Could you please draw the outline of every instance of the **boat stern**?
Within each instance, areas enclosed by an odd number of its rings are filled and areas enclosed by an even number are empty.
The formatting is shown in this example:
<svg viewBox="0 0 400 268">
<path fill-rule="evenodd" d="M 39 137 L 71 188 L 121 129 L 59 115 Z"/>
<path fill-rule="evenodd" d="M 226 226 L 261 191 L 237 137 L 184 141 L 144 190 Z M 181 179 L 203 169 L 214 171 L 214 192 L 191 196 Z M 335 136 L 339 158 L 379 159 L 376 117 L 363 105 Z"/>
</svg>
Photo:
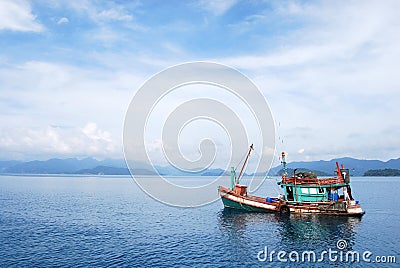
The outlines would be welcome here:
<svg viewBox="0 0 400 268">
<path fill-rule="evenodd" d="M 365 214 L 365 211 L 364 211 L 359 203 L 353 200 L 352 200 L 348 206 L 347 209 L 347 213 L 350 215 L 356 215 L 361 216 Z"/>
</svg>

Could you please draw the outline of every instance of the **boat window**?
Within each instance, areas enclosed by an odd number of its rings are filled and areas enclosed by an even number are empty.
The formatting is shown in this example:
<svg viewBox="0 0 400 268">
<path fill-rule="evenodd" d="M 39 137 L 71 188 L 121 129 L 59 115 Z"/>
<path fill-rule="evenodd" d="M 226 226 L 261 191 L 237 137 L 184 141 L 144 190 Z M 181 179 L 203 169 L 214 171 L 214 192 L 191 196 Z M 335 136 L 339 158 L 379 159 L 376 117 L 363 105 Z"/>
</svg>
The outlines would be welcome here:
<svg viewBox="0 0 400 268">
<path fill-rule="evenodd" d="M 315 188 L 309 188 L 310 195 L 311 194 L 317 194 L 317 189 Z"/>
<path fill-rule="evenodd" d="M 320 194 L 324 193 L 324 188 L 319 188 L 319 193 L 322 193 Z"/>
<path fill-rule="evenodd" d="M 308 188 L 301 188 L 302 195 L 303 194 L 308 194 Z"/>
</svg>

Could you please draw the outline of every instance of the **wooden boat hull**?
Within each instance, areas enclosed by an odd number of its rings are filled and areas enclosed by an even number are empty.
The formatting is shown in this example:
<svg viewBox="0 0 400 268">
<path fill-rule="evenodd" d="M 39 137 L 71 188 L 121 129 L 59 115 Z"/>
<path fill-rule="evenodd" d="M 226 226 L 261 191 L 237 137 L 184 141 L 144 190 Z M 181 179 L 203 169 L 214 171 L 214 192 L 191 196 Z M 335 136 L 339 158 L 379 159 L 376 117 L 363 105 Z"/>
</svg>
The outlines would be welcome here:
<svg viewBox="0 0 400 268">
<path fill-rule="evenodd" d="M 241 202 L 235 201 L 228 197 L 221 197 L 224 207 L 236 209 L 247 210 L 245 211 L 264 212 L 276 212 L 276 210 L 274 208 L 273 210 L 261 207 L 253 206 L 255 205 L 246 204 L 243 202 Z"/>
<path fill-rule="evenodd" d="M 219 193 L 224 206 L 230 208 L 258 212 L 281 213 L 290 214 L 288 213 L 299 214 L 325 214 L 332 215 L 355 216 L 363 216 L 365 213 L 359 204 L 353 204 L 345 202 L 313 202 L 291 203 L 281 200 L 268 202 L 265 198 L 249 195 L 241 195 L 227 188 L 220 186 L 219 189 Z"/>
</svg>

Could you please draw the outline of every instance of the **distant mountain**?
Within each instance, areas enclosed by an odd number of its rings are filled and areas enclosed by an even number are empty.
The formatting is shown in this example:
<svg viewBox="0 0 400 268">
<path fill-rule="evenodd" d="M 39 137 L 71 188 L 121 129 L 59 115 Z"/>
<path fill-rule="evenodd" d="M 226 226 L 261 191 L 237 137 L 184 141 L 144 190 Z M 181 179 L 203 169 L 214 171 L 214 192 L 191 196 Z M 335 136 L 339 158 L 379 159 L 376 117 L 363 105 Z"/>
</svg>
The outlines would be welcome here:
<svg viewBox="0 0 400 268">
<path fill-rule="evenodd" d="M 126 162 L 124 159 L 104 159 L 106 160 L 98 161 L 98 165 L 102 166 L 115 167 L 121 168 L 125 168 L 127 167 Z"/>
<path fill-rule="evenodd" d="M 105 166 L 97 166 L 97 167 L 90 169 L 83 169 L 76 172 L 74 173 L 79 174 L 98 175 L 130 175 L 129 170 L 128 168 L 113 167 Z"/>
<path fill-rule="evenodd" d="M 93 158 L 89 158 L 79 159 L 75 158 L 59 159 L 55 158 L 44 161 L 30 161 L 26 162 L 14 161 L 0 161 L 0 173 L 5 174 L 68 174 L 113 175 L 130 175 L 129 170 L 124 159 L 107 159 L 99 161 Z M 158 166 L 153 167 L 142 162 L 136 161 L 130 163 L 132 169 L 133 167 L 135 175 L 155 175 L 156 173 L 154 169 L 161 175 L 177 176 L 218 176 L 221 174 L 225 174 L 223 169 L 207 169 L 203 171 L 195 173 L 182 171 L 171 166 L 162 167 Z"/>
<path fill-rule="evenodd" d="M 381 169 L 379 170 L 369 170 L 363 174 L 365 175 L 363 176 L 383 176 L 381 177 L 390 176 L 400 176 L 400 170 L 398 169 Z"/>
<path fill-rule="evenodd" d="M 302 162 L 294 162 L 288 163 L 287 167 L 291 169 L 302 168 L 310 170 L 319 171 L 330 175 L 334 175 L 334 170 L 336 166 L 336 162 L 343 165 L 350 170 L 351 176 L 361 176 L 367 171 L 373 169 L 384 169 L 388 168 L 395 169 L 400 169 L 400 158 L 390 160 L 385 162 L 378 160 L 361 160 L 348 157 L 339 158 L 326 161 L 322 160 L 318 161 Z M 277 175 L 282 168 L 281 165 L 271 169 L 268 174 L 271 176 Z"/>
<path fill-rule="evenodd" d="M 99 175 L 129 175 L 131 174 L 128 168 L 126 167 L 119 167 L 101 166 L 97 166 L 97 167 L 90 169 L 84 169 L 74 172 L 74 174 Z M 151 170 L 136 168 L 134 174 L 137 175 L 156 175 L 157 173 Z"/>
<path fill-rule="evenodd" d="M 96 159 L 90 158 L 86 158 L 79 160 L 76 158 L 69 158 L 67 159 L 52 159 L 45 161 L 32 161 L 19 163 L 13 166 L 4 169 L 2 173 L 12 173 L 35 174 L 70 174 L 75 172 L 81 169 L 87 169 L 96 167 L 99 163 Z"/>
<path fill-rule="evenodd" d="M 78 158 L 56 159 L 57 158 L 44 161 L 31 161 L 27 162 L 13 161 L 0 161 L 0 173 L 5 174 L 94 174 L 117 175 L 128 175 L 129 173 L 125 160 L 121 159 L 107 159 L 99 161 L 93 158 L 76 159 Z M 400 159 L 393 159 L 385 162 L 377 160 L 362 160 L 346 157 L 326 161 L 294 162 L 288 163 L 288 169 L 292 172 L 296 167 L 300 171 L 311 171 L 320 176 L 334 175 L 333 171 L 336 166 L 336 161 L 350 169 L 351 175 L 356 176 L 361 176 L 369 170 L 400 169 Z M 155 175 L 154 168 L 160 175 L 177 176 L 215 176 L 224 175 L 229 176 L 231 172 L 220 169 L 207 169 L 200 172 L 186 172 L 178 169 L 172 166 L 153 166 L 140 162 L 130 162 L 131 168 L 134 168 L 135 174 L 142 175 Z M 267 175 L 273 176 L 282 174 L 282 165 L 272 168 Z M 266 173 L 260 173 L 256 175 L 264 176 Z"/>
<path fill-rule="evenodd" d="M 209 169 L 207 170 L 200 175 L 202 176 L 230 176 L 230 172 L 228 172 L 222 169 Z"/>
<path fill-rule="evenodd" d="M 230 175 L 230 173 L 225 171 L 225 170 L 217 168 L 218 169 L 208 169 L 198 172 L 189 172 L 180 170 L 172 166 L 155 166 L 156 169 L 160 175 L 177 176 L 219 176 L 223 174 L 224 175 Z"/>
<path fill-rule="evenodd" d="M 0 173 L 3 173 L 6 169 L 21 163 L 20 161 L 12 160 L 8 161 L 0 161 Z"/>
<path fill-rule="evenodd" d="M 107 159 L 99 161 L 93 158 L 89 158 L 79 159 L 75 158 L 59 159 L 55 158 L 44 161 L 37 161 L 39 160 L 25 162 L 15 161 L 0 161 L 0 173 L 15 174 L 105 174 L 109 175 L 113 174 L 115 175 L 130 174 L 124 159 Z M 135 162 L 133 165 L 138 174 L 142 175 L 155 174 L 151 172 L 152 168 L 140 162 Z"/>
</svg>

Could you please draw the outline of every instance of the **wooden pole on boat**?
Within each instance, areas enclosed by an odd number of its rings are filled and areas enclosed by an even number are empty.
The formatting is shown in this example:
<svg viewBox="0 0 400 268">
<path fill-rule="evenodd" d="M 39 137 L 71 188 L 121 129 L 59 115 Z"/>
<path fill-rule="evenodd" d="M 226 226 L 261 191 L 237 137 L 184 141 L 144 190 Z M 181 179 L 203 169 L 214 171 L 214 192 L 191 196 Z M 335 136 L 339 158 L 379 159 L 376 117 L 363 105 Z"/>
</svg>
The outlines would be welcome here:
<svg viewBox="0 0 400 268">
<path fill-rule="evenodd" d="M 251 145 L 248 152 L 245 160 L 242 167 L 238 177 L 235 183 L 236 184 L 238 184 L 243 173 L 245 166 L 246 165 L 249 158 L 250 154 L 253 149 L 253 144 L 251 144 Z"/>
<path fill-rule="evenodd" d="M 230 182 L 231 190 L 235 189 L 234 188 L 236 178 L 234 177 L 236 177 L 235 170 L 235 168 L 233 167 L 231 167 L 231 184 Z"/>
</svg>

